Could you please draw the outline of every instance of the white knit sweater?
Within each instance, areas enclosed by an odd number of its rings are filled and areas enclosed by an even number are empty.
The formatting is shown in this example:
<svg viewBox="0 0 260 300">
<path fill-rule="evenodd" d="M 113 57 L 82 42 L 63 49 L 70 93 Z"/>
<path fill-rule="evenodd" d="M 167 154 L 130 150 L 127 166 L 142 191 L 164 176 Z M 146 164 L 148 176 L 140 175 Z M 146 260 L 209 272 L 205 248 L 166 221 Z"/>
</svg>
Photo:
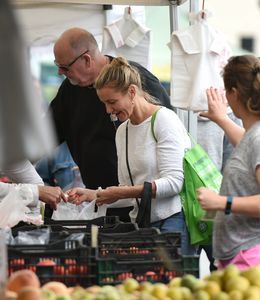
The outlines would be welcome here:
<svg viewBox="0 0 260 300">
<path fill-rule="evenodd" d="M 140 124 L 134 126 L 129 120 L 128 127 L 128 157 L 131 173 L 133 178 L 134 184 L 143 184 L 144 181 L 154 181 L 156 185 L 156 198 L 152 200 L 151 222 L 157 221 L 168 217 L 175 213 L 181 211 L 181 204 L 179 194 L 181 190 L 183 182 L 183 158 L 185 150 L 191 146 L 189 137 L 184 126 L 176 114 L 163 106 L 157 113 L 154 125 L 154 130 L 157 141 L 157 143 L 152 134 L 151 121 L 150 117 Z M 131 185 L 126 164 L 126 121 L 118 127 L 116 138 L 116 142 L 118 158 L 118 173 L 120 185 Z M 135 209 L 130 216 L 135 217 L 137 210 Z"/>
</svg>

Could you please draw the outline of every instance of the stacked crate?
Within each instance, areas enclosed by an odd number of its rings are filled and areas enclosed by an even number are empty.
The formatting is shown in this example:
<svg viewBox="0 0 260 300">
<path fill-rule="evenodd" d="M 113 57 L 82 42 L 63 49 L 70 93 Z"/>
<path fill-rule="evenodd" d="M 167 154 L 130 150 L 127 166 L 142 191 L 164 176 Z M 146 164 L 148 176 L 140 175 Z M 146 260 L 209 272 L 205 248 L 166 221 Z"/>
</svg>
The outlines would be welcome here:
<svg viewBox="0 0 260 300">
<path fill-rule="evenodd" d="M 46 245 L 17 245 L 8 247 L 9 275 L 16 270 L 26 268 L 35 271 L 39 277 L 42 284 L 53 280 L 62 282 L 69 286 L 81 285 L 85 287 L 93 285 L 118 284 L 127 278 L 131 277 L 141 281 L 162 282 L 166 283 L 172 278 L 186 274 L 192 274 L 199 278 L 199 256 L 182 256 L 180 251 L 181 247 L 181 238 L 180 233 L 173 232 L 161 233 L 156 228 L 137 229 L 136 225 L 120 222 L 116 219 L 107 219 L 105 218 L 82 224 L 78 222 L 69 222 L 69 225 L 54 224 L 43 226 L 50 229 L 50 242 Z M 91 224 L 98 225 L 99 229 L 97 247 L 92 248 Z M 35 227 L 31 226 L 18 229 L 21 230 L 35 230 Z M 80 239 L 75 240 L 75 233 L 82 234 Z"/>
</svg>

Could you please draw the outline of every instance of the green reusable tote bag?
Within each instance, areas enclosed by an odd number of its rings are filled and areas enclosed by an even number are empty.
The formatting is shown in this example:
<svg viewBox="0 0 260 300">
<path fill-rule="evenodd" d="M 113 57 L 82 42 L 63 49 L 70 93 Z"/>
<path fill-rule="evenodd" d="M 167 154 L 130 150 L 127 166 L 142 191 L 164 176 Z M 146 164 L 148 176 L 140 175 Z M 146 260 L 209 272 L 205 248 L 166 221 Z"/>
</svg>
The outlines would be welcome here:
<svg viewBox="0 0 260 300">
<path fill-rule="evenodd" d="M 222 181 L 222 176 L 215 165 L 201 146 L 193 141 L 192 137 L 190 136 L 191 141 L 194 146 L 186 151 L 183 159 L 184 179 L 183 187 L 180 193 L 186 224 L 189 232 L 191 244 L 207 245 L 212 243 L 213 220 L 211 212 L 205 212 L 201 207 L 197 199 L 197 195 L 196 190 L 201 187 L 206 187 L 218 192 Z M 151 124 L 152 134 L 156 142 L 157 142 L 154 130 L 154 124 L 158 110 L 152 115 Z"/>
<path fill-rule="evenodd" d="M 211 244 L 212 240 L 213 221 L 207 219 L 205 215 L 206 213 L 201 207 L 197 199 L 196 190 L 200 187 L 207 187 L 217 192 L 219 191 L 222 179 L 222 175 L 204 150 L 198 143 L 185 153 L 183 164 L 184 170 L 184 182 L 182 190 L 180 194 L 186 222 L 190 237 L 191 244 Z"/>
</svg>

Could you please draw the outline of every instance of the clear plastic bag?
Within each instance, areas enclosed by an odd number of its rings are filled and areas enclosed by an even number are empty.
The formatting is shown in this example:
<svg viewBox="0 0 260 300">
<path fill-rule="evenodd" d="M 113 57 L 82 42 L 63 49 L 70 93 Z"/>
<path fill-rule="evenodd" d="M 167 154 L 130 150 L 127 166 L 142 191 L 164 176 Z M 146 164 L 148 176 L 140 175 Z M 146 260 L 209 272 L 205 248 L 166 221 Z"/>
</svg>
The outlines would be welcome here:
<svg viewBox="0 0 260 300">
<path fill-rule="evenodd" d="M 32 245 L 37 244 L 35 245 L 44 244 L 48 244 L 50 239 L 50 229 L 49 227 L 47 228 L 39 228 L 34 230 L 28 231 L 19 231 L 17 236 L 15 239 L 15 244 L 20 245 L 24 244 L 27 245 Z"/>
<path fill-rule="evenodd" d="M 25 190 L 21 193 L 21 189 L 27 189 L 24 187 L 15 187 L 10 189 L 5 196 L 0 199 L 0 228 L 13 227 L 21 221 L 28 222 L 35 224 L 42 224 L 42 220 L 41 216 L 30 216 L 30 210 L 27 206 L 31 203 L 32 199 L 29 194 L 33 192 L 28 188 L 25 193 Z"/>
<path fill-rule="evenodd" d="M 98 208 L 96 212 L 95 207 L 95 200 L 94 200 L 90 202 L 85 202 L 80 205 L 77 205 L 69 203 L 62 202 L 58 205 L 57 210 L 53 211 L 52 219 L 57 220 L 89 220 L 97 218 L 103 216 L 107 215 L 106 214 L 107 205 L 103 205 L 99 207 Z"/>
</svg>

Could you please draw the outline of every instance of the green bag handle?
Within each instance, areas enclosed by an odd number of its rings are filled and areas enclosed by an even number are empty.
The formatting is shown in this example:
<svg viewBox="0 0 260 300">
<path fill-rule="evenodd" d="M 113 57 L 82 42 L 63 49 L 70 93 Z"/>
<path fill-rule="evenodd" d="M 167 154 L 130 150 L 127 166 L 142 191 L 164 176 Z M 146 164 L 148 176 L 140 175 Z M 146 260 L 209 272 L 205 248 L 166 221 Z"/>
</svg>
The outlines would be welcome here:
<svg viewBox="0 0 260 300">
<path fill-rule="evenodd" d="M 152 114 L 151 123 L 152 134 L 154 139 L 156 142 L 157 143 L 158 141 L 155 135 L 154 126 L 155 121 L 157 113 L 161 107 Z M 193 145 L 194 145 L 198 144 L 196 142 L 189 132 L 186 133 L 188 134 Z"/>
<path fill-rule="evenodd" d="M 157 144 L 157 139 L 155 135 L 154 129 L 154 125 L 157 113 L 161 108 L 161 107 L 152 114 L 151 123 L 152 134 L 154 139 L 156 142 Z"/>
</svg>

